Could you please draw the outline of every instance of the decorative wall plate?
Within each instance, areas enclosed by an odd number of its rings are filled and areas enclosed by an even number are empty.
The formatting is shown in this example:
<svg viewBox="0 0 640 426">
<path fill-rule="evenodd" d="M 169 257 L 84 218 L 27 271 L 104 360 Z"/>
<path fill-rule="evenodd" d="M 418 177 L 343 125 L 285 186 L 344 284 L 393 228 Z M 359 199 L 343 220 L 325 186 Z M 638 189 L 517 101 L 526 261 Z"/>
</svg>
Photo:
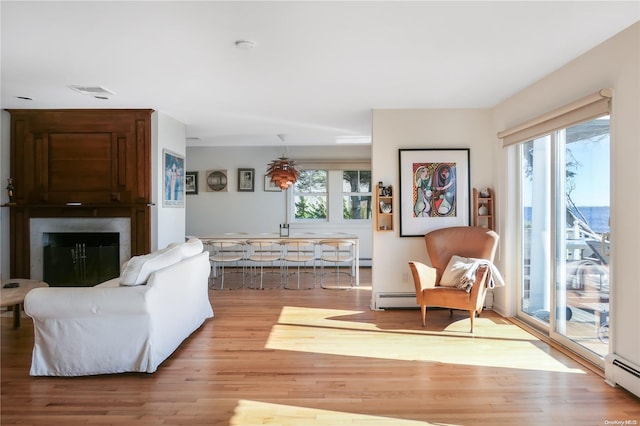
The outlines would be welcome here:
<svg viewBox="0 0 640 426">
<path fill-rule="evenodd" d="M 227 183 L 228 183 L 226 170 L 217 170 L 213 171 L 207 171 L 207 178 L 206 176 L 207 187 L 209 191 L 218 192 L 222 192 L 227 191 Z"/>
</svg>

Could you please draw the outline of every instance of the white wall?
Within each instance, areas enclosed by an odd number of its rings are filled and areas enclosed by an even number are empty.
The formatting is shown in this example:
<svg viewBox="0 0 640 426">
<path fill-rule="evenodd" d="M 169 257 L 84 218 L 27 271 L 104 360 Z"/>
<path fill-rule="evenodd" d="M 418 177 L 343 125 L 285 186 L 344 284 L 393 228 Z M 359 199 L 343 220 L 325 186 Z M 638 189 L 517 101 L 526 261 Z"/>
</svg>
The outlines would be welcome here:
<svg viewBox="0 0 640 426">
<path fill-rule="evenodd" d="M 163 150 L 166 149 L 172 152 L 186 157 L 186 130 L 184 124 L 162 113 L 156 112 L 152 114 L 152 177 L 152 199 L 155 204 L 151 209 L 151 246 L 152 250 L 165 247 L 172 242 L 183 242 L 186 235 L 186 207 L 162 207 L 162 195 L 164 178 L 163 171 Z"/>
<path fill-rule="evenodd" d="M 612 283 L 610 298 L 612 313 L 610 320 L 611 351 L 640 366 L 640 309 L 640 283 L 638 279 L 637 257 L 639 253 L 640 229 L 638 225 L 640 174 L 636 173 L 640 162 L 640 22 L 636 24 L 497 106 L 494 111 L 495 132 L 505 129 L 604 88 L 612 88 L 614 92 L 612 105 L 611 126 L 611 251 L 610 277 Z M 514 185 L 499 185 L 499 192 L 503 194 L 499 209 L 498 219 L 508 235 L 514 235 L 514 218 L 508 215 L 511 204 L 506 201 L 514 199 L 515 191 Z M 492 179 L 496 182 L 507 182 L 507 169 L 513 165 L 514 149 L 500 151 L 496 159 L 496 171 Z M 514 241 L 508 238 L 508 243 L 502 246 L 505 263 L 513 265 L 516 261 L 505 247 L 513 247 Z M 502 301 L 510 305 L 509 313 L 515 313 L 515 299 L 510 296 Z M 505 275 L 512 278 L 514 271 L 508 270 Z"/>
<path fill-rule="evenodd" d="M 286 216 L 286 192 L 264 192 L 264 177 L 268 163 L 282 155 L 283 147 L 187 147 L 187 167 L 189 171 L 198 171 L 199 191 L 197 195 L 187 195 L 187 235 L 203 236 L 233 232 L 247 232 L 251 233 L 278 232 L 280 223 L 284 223 Z M 371 150 L 368 146 L 313 146 L 305 147 L 301 146 L 287 147 L 286 156 L 298 162 L 306 160 L 349 160 L 370 162 Z M 360 258 L 371 258 L 371 224 L 327 224 L 315 225 L 290 223 L 291 234 L 298 231 L 315 232 L 329 232 L 333 231 L 355 233 L 360 237 Z M 228 190 L 224 192 L 210 192 L 206 190 L 206 170 L 227 170 L 228 180 Z M 237 192 L 237 172 L 238 168 L 255 168 L 255 192 Z"/>
<path fill-rule="evenodd" d="M 399 148 L 470 148 L 470 175 L 471 187 L 482 188 L 493 185 L 493 153 L 490 148 L 496 137 L 491 126 L 489 110 L 373 110 L 373 130 L 372 155 L 373 179 L 398 188 L 399 182 Z M 374 299 L 377 292 L 406 293 L 415 292 L 407 261 L 415 260 L 429 264 L 423 237 L 399 237 L 399 214 L 394 214 L 394 232 L 373 232 L 372 282 Z M 399 212 L 399 200 L 397 195 L 401 192 L 397 188 L 392 211 Z"/>
</svg>

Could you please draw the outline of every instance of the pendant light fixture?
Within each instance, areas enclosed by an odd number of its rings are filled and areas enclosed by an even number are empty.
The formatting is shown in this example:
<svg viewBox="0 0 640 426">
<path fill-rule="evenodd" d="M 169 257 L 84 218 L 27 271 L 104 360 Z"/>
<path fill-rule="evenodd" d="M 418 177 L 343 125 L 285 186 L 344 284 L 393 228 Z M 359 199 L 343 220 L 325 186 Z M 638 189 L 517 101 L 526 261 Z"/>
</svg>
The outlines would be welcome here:
<svg viewBox="0 0 640 426">
<path fill-rule="evenodd" d="M 267 174 L 270 178 L 272 182 L 283 190 L 287 189 L 297 182 L 300 173 L 295 164 L 295 161 L 289 159 L 283 154 L 281 157 L 269 163 L 267 167 Z M 278 136 L 284 143 L 285 135 L 280 134 Z"/>
<path fill-rule="evenodd" d="M 267 174 L 270 178 L 272 182 L 283 190 L 287 189 L 294 184 L 295 184 L 299 176 L 299 171 L 296 167 L 294 161 L 283 156 L 273 161 L 267 166 Z"/>
</svg>

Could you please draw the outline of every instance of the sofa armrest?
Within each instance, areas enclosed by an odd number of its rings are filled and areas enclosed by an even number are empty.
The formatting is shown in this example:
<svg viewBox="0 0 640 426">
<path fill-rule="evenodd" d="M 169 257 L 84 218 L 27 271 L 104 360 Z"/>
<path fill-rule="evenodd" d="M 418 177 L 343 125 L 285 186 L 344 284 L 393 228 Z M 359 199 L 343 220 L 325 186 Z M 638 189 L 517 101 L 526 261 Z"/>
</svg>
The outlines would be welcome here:
<svg viewBox="0 0 640 426">
<path fill-rule="evenodd" d="M 35 319 L 48 319 L 81 318 L 115 315 L 149 314 L 145 298 L 146 286 L 137 286 L 135 287 L 108 287 L 72 288 L 66 287 L 38 288 L 27 293 L 24 303 L 25 314 Z"/>
</svg>

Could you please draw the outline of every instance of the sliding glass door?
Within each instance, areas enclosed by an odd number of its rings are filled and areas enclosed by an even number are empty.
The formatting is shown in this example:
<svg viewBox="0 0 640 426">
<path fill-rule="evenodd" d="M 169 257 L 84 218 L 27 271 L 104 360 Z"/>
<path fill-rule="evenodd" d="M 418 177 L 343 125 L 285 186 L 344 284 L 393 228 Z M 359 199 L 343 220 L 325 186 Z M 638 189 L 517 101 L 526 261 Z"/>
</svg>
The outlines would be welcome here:
<svg viewBox="0 0 640 426">
<path fill-rule="evenodd" d="M 600 365 L 608 350 L 609 283 L 609 117 L 602 117 L 559 130 L 520 145 L 520 242 L 521 261 L 519 315 L 540 329 L 547 330 L 551 337 Z"/>
</svg>

